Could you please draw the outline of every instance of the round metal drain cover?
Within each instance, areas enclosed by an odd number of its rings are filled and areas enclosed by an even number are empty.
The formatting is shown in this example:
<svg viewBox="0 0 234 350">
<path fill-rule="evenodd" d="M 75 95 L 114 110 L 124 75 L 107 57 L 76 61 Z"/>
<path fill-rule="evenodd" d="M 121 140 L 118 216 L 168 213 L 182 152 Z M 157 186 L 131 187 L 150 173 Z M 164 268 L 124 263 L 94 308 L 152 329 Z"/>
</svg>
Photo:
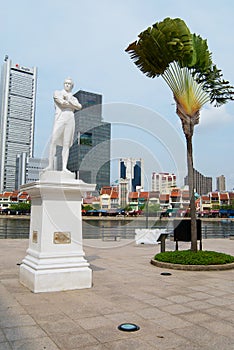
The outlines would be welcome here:
<svg viewBox="0 0 234 350">
<path fill-rule="evenodd" d="M 166 276 L 170 276 L 172 274 L 168 272 L 162 272 L 161 275 Z"/>
<path fill-rule="evenodd" d="M 131 332 L 137 331 L 141 328 L 138 325 L 130 323 L 124 323 L 120 325 L 119 324 L 118 329 L 122 331 Z"/>
</svg>

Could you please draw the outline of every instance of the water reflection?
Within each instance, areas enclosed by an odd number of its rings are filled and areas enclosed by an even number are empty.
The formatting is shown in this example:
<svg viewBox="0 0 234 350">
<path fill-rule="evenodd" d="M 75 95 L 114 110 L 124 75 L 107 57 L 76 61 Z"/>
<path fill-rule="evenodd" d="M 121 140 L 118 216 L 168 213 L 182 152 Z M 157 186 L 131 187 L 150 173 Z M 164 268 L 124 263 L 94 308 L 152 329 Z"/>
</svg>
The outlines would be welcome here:
<svg viewBox="0 0 234 350">
<path fill-rule="evenodd" d="M 146 222 L 143 217 L 141 220 L 135 218 L 131 219 L 120 219 L 118 220 L 110 220 L 106 219 L 94 220 L 96 219 L 83 220 L 82 226 L 83 228 L 83 238 L 102 238 L 104 232 L 116 234 L 118 233 L 122 238 L 127 238 L 131 239 L 134 238 L 136 228 L 146 228 Z M 29 234 L 30 222 L 29 218 L 24 219 L 20 218 L 6 218 L 0 217 L 0 238 L 28 238 Z M 203 238 L 228 237 L 234 234 L 234 222 L 225 220 L 227 221 L 202 221 L 202 234 Z M 173 221 L 168 221 L 151 218 L 147 224 L 149 228 L 166 228 L 170 231 L 173 227 Z"/>
<path fill-rule="evenodd" d="M 113 234 L 118 234 L 121 238 L 125 238 L 132 239 L 135 237 L 135 228 L 146 228 L 146 223 L 144 219 L 140 220 L 132 218 L 132 219 L 121 219 L 109 220 L 105 219 L 101 220 L 93 220 L 91 219 L 87 220 L 83 220 L 83 238 L 102 238 L 105 233 Z M 151 219 L 147 224 L 149 228 L 166 228 L 167 222 L 160 221 L 157 217 L 157 219 Z"/>
<path fill-rule="evenodd" d="M 15 218 L 17 219 L 6 218 L 2 218 L 1 216 L 0 221 L 0 238 L 28 238 L 29 236 L 29 232 L 30 222 L 29 218 L 25 219 L 21 219 Z"/>
</svg>

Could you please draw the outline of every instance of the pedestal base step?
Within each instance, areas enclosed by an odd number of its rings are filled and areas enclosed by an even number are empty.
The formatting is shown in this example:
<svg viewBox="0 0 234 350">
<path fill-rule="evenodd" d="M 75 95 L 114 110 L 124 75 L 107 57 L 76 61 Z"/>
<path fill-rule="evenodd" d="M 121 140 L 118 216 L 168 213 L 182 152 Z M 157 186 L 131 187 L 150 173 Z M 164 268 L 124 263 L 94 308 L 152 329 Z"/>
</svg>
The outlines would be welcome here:
<svg viewBox="0 0 234 350">
<path fill-rule="evenodd" d="M 84 267 L 60 269 L 39 270 L 35 270 L 29 266 L 22 264 L 20 267 L 20 282 L 25 286 L 35 293 L 44 292 L 50 292 L 72 290 L 79 289 L 92 288 L 92 270 L 88 267 Z"/>
</svg>

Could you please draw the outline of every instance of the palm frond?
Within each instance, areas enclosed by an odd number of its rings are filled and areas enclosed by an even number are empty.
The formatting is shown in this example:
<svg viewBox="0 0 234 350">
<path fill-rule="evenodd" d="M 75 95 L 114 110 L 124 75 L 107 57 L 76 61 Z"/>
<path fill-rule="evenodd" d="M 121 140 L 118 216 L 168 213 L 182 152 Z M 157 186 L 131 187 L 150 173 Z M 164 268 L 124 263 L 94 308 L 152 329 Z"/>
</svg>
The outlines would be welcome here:
<svg viewBox="0 0 234 350">
<path fill-rule="evenodd" d="M 183 109 L 185 114 L 189 116 L 195 115 L 202 107 L 205 103 L 209 101 L 209 95 L 204 91 L 202 83 L 197 83 L 191 73 L 187 67 L 181 68 L 177 62 L 171 63 L 162 76 L 163 78 L 171 89 L 172 90 L 175 101 L 180 104 Z"/>
<path fill-rule="evenodd" d="M 220 69 L 218 69 L 216 65 L 212 65 L 210 68 L 205 71 L 201 72 L 193 72 L 194 77 L 195 79 L 198 83 L 202 83 L 205 90 L 206 90 L 210 97 L 210 101 L 212 104 L 213 102 L 216 107 L 218 107 L 226 103 L 231 100 L 234 100 L 234 87 L 230 85 L 229 81 L 227 81 L 223 79 L 223 75 Z"/>
<path fill-rule="evenodd" d="M 218 106 L 222 105 L 230 100 L 234 100 L 234 87 L 230 85 L 228 81 L 224 80 L 221 72 L 212 62 L 211 54 L 208 49 L 207 40 L 202 39 L 199 35 L 191 34 L 187 26 L 184 21 L 178 18 L 172 19 L 167 17 L 163 21 L 155 23 L 153 26 L 140 33 L 138 41 L 131 43 L 126 50 L 130 55 L 137 67 L 145 74 L 151 78 L 162 75 L 168 82 L 171 86 L 172 90 L 180 89 L 184 83 L 177 75 L 179 70 L 174 70 L 173 66 L 168 70 L 169 65 L 174 61 L 182 68 L 187 68 L 190 72 L 198 84 L 202 84 L 202 89 L 208 92 L 210 102 Z"/>
<path fill-rule="evenodd" d="M 166 18 L 164 21 L 156 23 L 151 27 L 147 28 L 146 30 L 139 34 L 139 40 L 130 44 L 126 50 L 139 68 L 144 73 L 148 76 L 153 78 L 162 74 L 172 61 L 178 61 L 184 62 L 191 61 L 192 47 L 192 40 L 190 32 L 184 21 L 178 18 L 174 19 Z"/>
<path fill-rule="evenodd" d="M 193 53 L 191 56 L 192 60 L 187 65 L 188 68 L 191 69 L 197 73 L 199 72 L 203 72 L 210 68 L 212 64 L 212 60 L 211 57 L 212 55 L 208 48 L 207 41 L 207 40 L 201 38 L 199 35 L 194 34 L 192 35 L 193 47 Z"/>
</svg>

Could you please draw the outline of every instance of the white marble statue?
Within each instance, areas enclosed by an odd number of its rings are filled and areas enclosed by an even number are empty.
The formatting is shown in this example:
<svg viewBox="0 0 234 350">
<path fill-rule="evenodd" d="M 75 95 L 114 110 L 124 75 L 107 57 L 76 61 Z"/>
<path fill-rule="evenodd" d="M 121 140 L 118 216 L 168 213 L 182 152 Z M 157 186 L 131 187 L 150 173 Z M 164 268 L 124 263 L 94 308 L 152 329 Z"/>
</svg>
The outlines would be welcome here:
<svg viewBox="0 0 234 350">
<path fill-rule="evenodd" d="M 82 107 L 77 98 L 74 97 L 71 92 L 74 84 L 71 78 L 67 78 L 64 82 L 64 89 L 60 91 L 55 91 L 53 96 L 55 105 L 55 117 L 53 129 L 50 146 L 49 157 L 49 166 L 44 170 L 54 170 L 54 159 L 56 152 L 56 146 L 58 145 L 62 146 L 62 170 L 67 172 L 67 165 L 69 153 L 69 149 L 72 145 L 73 141 L 75 127 L 74 110 L 80 110 Z"/>
</svg>

